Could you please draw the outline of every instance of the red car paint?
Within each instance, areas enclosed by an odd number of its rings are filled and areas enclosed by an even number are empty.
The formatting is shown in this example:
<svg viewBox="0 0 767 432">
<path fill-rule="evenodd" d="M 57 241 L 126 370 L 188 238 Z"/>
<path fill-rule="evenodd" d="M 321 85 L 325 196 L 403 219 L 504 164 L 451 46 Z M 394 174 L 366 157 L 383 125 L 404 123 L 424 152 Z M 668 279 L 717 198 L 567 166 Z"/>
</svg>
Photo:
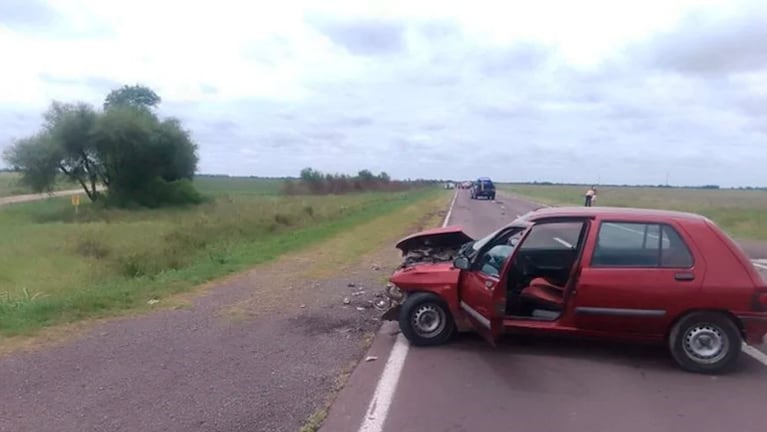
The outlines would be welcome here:
<svg viewBox="0 0 767 432">
<path fill-rule="evenodd" d="M 767 286 L 743 251 L 711 221 L 699 215 L 657 210 L 592 207 L 563 208 L 544 208 L 525 216 L 526 222 L 532 222 L 532 227 L 558 220 L 584 221 L 586 227 L 581 249 L 564 290 L 564 305 L 558 318 L 552 321 L 517 318 L 506 315 L 506 279 L 519 247 L 505 260 L 499 277 L 489 276 L 477 270 L 460 270 L 448 263 L 420 264 L 395 272 L 389 280 L 404 292 L 428 291 L 438 295 L 446 302 L 460 328 L 462 323 L 468 323 L 492 342 L 502 332 L 539 332 L 645 341 L 664 341 L 675 322 L 686 314 L 695 311 L 718 311 L 727 314 L 737 324 L 748 343 L 760 343 L 767 332 Z M 591 265 L 601 223 L 658 223 L 673 228 L 686 246 L 692 258 L 692 266 L 630 268 Z M 411 237 L 422 238 L 446 232 L 442 230 L 431 230 Z"/>
<path fill-rule="evenodd" d="M 395 247 L 403 251 L 417 247 L 430 246 L 437 244 L 445 245 L 446 244 L 461 244 L 472 240 L 472 238 L 466 234 L 460 226 L 448 226 L 446 227 L 431 229 L 416 233 L 399 240 Z"/>
</svg>

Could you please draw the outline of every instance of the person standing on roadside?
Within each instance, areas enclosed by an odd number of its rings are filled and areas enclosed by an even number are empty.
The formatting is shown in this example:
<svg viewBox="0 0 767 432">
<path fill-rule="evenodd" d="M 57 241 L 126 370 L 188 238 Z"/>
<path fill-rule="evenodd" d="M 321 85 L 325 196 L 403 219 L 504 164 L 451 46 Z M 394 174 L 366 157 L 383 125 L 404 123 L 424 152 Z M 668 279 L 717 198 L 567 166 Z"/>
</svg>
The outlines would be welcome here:
<svg viewBox="0 0 767 432">
<path fill-rule="evenodd" d="M 585 195 L 585 206 L 587 207 L 591 207 L 596 197 L 596 188 L 592 186 L 592 187 L 588 189 Z"/>
</svg>

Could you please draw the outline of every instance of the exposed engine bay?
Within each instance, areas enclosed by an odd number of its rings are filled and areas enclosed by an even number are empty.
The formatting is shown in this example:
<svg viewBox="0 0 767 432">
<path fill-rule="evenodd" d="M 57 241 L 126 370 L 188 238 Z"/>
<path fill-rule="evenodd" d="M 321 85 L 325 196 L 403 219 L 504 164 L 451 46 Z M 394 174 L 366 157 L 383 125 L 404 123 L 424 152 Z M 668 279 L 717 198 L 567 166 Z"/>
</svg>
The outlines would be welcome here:
<svg viewBox="0 0 767 432">
<path fill-rule="evenodd" d="M 403 239 L 395 246 L 402 251 L 403 263 L 397 268 L 400 269 L 422 263 L 435 263 L 452 261 L 456 256 L 461 246 L 473 239 L 463 232 L 460 227 L 447 227 L 424 231 L 410 236 Z"/>
<path fill-rule="evenodd" d="M 403 254 L 403 261 L 398 268 L 399 269 L 422 263 L 427 263 L 450 262 L 455 258 L 461 246 L 456 247 L 426 247 L 410 250 Z"/>
</svg>

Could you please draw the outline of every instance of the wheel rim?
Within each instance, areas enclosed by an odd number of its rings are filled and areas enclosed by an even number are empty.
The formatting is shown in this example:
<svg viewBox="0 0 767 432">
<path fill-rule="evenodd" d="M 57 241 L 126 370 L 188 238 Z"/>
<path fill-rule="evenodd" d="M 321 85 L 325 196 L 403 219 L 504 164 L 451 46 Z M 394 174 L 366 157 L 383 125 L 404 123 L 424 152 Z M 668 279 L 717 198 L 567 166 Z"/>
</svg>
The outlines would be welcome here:
<svg viewBox="0 0 767 432">
<path fill-rule="evenodd" d="M 723 330 L 717 326 L 710 324 L 699 324 L 689 329 L 685 334 L 683 344 L 685 352 L 690 359 L 702 364 L 713 364 L 722 360 L 727 354 L 729 350 L 729 341 Z"/>
<path fill-rule="evenodd" d="M 412 326 L 416 334 L 424 338 L 430 338 L 439 335 L 444 329 L 446 325 L 446 316 L 444 310 L 439 306 L 432 304 L 423 304 L 417 308 L 411 317 Z"/>
</svg>

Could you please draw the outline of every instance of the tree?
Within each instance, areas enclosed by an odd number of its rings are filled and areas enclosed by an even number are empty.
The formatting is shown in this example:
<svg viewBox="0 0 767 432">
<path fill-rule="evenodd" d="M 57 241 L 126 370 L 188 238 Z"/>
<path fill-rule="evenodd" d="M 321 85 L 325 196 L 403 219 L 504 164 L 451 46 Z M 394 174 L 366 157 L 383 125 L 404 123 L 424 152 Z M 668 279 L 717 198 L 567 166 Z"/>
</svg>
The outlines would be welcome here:
<svg viewBox="0 0 767 432">
<path fill-rule="evenodd" d="M 56 180 L 60 162 L 62 158 L 60 150 L 47 133 L 39 133 L 35 135 L 17 140 L 13 145 L 4 152 L 3 157 L 8 164 L 18 168 L 22 173 L 21 182 L 37 192 L 51 191 Z"/>
<path fill-rule="evenodd" d="M 370 170 L 364 169 L 358 172 L 358 178 L 364 182 L 371 182 L 375 177 Z"/>
<path fill-rule="evenodd" d="M 131 86 L 125 85 L 123 87 L 111 91 L 107 96 L 103 105 L 105 110 L 120 106 L 129 106 L 134 108 L 147 109 L 153 108 L 161 102 L 161 98 L 150 88 L 140 85 L 135 85 Z"/>
<path fill-rule="evenodd" d="M 65 104 L 54 101 L 44 115 L 44 125 L 37 134 L 17 141 L 2 156 L 11 165 L 20 168 L 23 174 L 22 181 L 38 191 L 52 190 L 58 172 L 79 183 L 93 202 L 99 198 L 98 188 L 101 184 L 108 188 L 110 199 L 121 204 L 135 203 L 148 206 L 157 206 L 167 203 L 199 202 L 200 197 L 191 184 L 198 162 L 197 147 L 178 119 L 172 118 L 161 120 L 149 108 L 159 102 L 159 97 L 149 89 L 138 86 L 126 86 L 110 93 L 104 106 L 109 107 L 100 113 L 85 103 Z"/>
<path fill-rule="evenodd" d="M 58 167 L 63 174 L 80 184 L 91 200 L 96 200 L 98 192 L 97 187 L 99 183 L 109 183 L 104 181 L 104 171 L 99 160 L 92 138 L 92 131 L 97 119 L 98 113 L 89 105 L 84 103 L 66 104 L 54 101 L 44 116 L 45 121 L 44 129 L 58 148 L 60 159 Z"/>
<path fill-rule="evenodd" d="M 94 127 L 93 134 L 94 143 L 103 160 L 111 194 L 121 202 L 134 202 L 152 207 L 160 205 L 163 200 L 162 195 L 168 193 L 165 185 L 182 180 L 192 180 L 198 163 L 197 148 L 177 119 L 158 120 L 152 113 L 126 106 L 112 108 L 104 113 Z"/>
</svg>

